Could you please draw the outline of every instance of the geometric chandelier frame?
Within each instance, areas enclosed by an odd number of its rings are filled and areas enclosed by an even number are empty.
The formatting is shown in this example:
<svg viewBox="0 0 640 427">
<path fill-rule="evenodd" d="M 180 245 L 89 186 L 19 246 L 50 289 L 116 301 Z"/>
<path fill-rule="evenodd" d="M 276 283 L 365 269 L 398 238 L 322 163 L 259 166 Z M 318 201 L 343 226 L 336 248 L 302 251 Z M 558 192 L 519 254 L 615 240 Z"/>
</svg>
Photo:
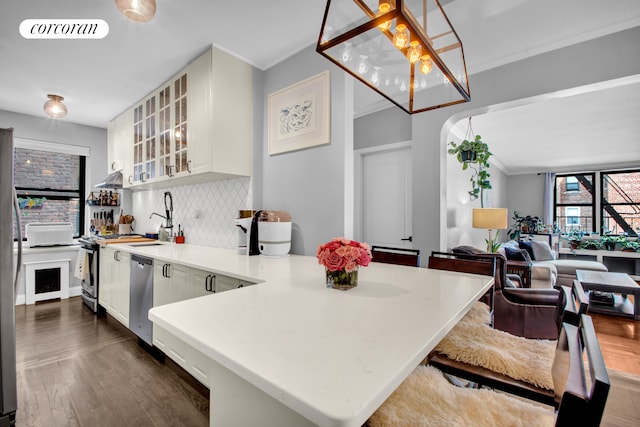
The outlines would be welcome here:
<svg viewBox="0 0 640 427">
<path fill-rule="evenodd" d="M 440 0 L 328 0 L 316 50 L 336 65 L 408 113 L 416 113 L 470 101 L 470 93 L 462 43 L 441 6 Z"/>
</svg>

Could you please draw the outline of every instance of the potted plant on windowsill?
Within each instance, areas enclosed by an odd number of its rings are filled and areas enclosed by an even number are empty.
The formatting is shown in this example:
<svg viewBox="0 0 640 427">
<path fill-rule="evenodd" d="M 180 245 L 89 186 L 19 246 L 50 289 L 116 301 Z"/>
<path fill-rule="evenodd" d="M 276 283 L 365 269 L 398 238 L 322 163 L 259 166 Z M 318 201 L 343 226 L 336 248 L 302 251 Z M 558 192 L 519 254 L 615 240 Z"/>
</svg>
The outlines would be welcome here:
<svg viewBox="0 0 640 427">
<path fill-rule="evenodd" d="M 475 135 L 473 139 L 465 139 L 460 144 L 456 144 L 453 140 L 449 144 L 448 153 L 455 156 L 462 165 L 463 172 L 469 168 L 473 169 L 474 173 L 470 179 L 472 186 L 472 190 L 468 192 L 472 201 L 478 198 L 482 190 L 487 189 L 491 189 L 490 175 L 486 169 L 491 166 L 488 161 L 492 154 L 487 144 L 483 142 L 480 135 Z"/>
<path fill-rule="evenodd" d="M 638 252 L 640 249 L 640 244 L 636 241 L 632 241 L 624 239 L 626 240 L 622 242 L 618 242 L 620 243 L 621 250 L 627 252 Z"/>
<path fill-rule="evenodd" d="M 518 240 L 521 233 L 525 233 L 525 234 L 537 232 L 538 224 L 542 223 L 541 219 L 537 216 L 529 216 L 531 215 L 522 216 L 518 211 L 514 211 L 513 219 L 514 223 L 511 226 L 508 231 L 509 239 L 514 240 Z"/>
</svg>

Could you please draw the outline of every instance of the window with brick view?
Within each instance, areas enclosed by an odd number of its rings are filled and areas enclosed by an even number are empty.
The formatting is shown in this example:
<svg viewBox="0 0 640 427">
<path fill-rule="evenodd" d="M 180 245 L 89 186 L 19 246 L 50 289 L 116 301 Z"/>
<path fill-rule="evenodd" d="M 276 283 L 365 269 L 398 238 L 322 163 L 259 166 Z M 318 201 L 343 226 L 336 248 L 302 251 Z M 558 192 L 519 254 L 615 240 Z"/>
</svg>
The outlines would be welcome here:
<svg viewBox="0 0 640 427">
<path fill-rule="evenodd" d="M 84 202 L 82 194 L 84 194 L 85 156 L 16 147 L 14 151 L 14 183 L 20 203 L 22 233 L 23 237 L 25 224 L 40 222 L 71 222 L 74 226 L 74 236 L 79 236 L 83 233 L 84 225 Z"/>
</svg>

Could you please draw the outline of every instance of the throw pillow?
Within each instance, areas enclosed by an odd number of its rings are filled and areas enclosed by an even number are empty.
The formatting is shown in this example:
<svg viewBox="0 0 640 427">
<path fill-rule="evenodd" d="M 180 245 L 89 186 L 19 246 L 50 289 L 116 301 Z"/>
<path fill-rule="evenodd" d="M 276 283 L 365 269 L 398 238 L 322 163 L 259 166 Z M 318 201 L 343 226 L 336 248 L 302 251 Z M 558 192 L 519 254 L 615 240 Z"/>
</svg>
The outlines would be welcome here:
<svg viewBox="0 0 640 427">
<path fill-rule="evenodd" d="M 529 254 L 529 255 L 532 260 L 536 260 L 536 259 L 532 246 L 532 242 L 530 241 L 519 241 L 519 248 L 522 249 L 526 250 Z"/>
<path fill-rule="evenodd" d="M 507 255 L 507 260 L 521 261 L 525 261 L 529 263 L 531 262 L 531 259 L 527 251 L 523 249 L 516 249 L 509 247 L 505 247 L 505 251 Z"/>
<path fill-rule="evenodd" d="M 555 260 L 555 253 L 546 241 L 537 241 L 535 240 L 531 242 L 534 255 L 535 255 L 534 259 L 538 261 L 542 261 Z"/>
<path fill-rule="evenodd" d="M 513 249 L 519 249 L 519 247 L 518 242 L 514 240 L 511 240 L 501 244 L 497 252 L 499 254 L 508 259 L 505 250 L 506 247 L 510 247 Z"/>
</svg>

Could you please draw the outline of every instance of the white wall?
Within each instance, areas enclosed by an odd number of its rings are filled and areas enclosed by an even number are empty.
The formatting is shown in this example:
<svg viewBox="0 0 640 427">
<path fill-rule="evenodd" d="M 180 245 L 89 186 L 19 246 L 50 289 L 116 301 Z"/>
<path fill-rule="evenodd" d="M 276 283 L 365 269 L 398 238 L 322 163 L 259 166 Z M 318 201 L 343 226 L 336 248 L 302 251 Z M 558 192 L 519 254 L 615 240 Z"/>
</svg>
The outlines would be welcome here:
<svg viewBox="0 0 640 427">
<path fill-rule="evenodd" d="M 472 174 L 471 168 L 464 171 L 456 156 L 446 155 L 446 177 L 447 181 L 446 192 L 446 215 L 444 219 L 446 226 L 446 250 L 462 245 L 467 245 L 482 249 L 486 249 L 487 230 L 472 228 L 472 209 L 482 207 L 480 198 L 472 201 L 468 193 L 471 189 L 471 184 L 469 180 Z M 507 192 L 509 177 L 493 163 L 489 170 L 492 189 L 484 190 L 486 194 L 485 198 L 486 202 L 484 207 L 507 207 L 508 196 Z M 498 235 L 498 241 L 505 241 L 506 230 L 501 230 Z M 483 141 L 490 145 L 490 137 L 483 136 Z M 458 142 L 454 137 L 448 139 Z"/>
</svg>

